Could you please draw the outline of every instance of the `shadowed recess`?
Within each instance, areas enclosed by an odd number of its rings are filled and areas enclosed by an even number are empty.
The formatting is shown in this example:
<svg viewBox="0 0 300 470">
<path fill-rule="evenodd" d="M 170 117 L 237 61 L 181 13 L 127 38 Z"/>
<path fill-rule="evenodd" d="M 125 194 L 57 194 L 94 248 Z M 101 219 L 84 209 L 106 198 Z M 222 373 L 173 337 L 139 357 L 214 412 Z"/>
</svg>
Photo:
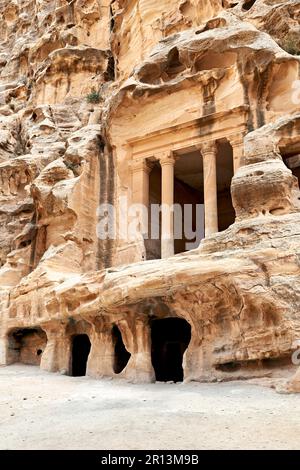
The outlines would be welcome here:
<svg viewBox="0 0 300 470">
<path fill-rule="evenodd" d="M 157 381 L 167 381 L 182 382 L 184 377 L 182 363 L 184 353 L 188 346 L 191 338 L 191 328 L 189 324 L 186 320 L 178 318 L 168 318 L 166 319 L 157 319 L 152 321 L 151 327 L 152 349 L 152 363 L 154 368 Z"/>
<path fill-rule="evenodd" d="M 88 335 L 84 334 L 80 334 L 73 337 L 72 344 L 72 376 L 76 377 L 81 376 L 85 376 L 86 374 L 87 362 L 91 347 L 90 339 L 89 339 Z"/>
<path fill-rule="evenodd" d="M 112 336 L 114 347 L 114 360 L 113 369 L 116 374 L 118 374 L 122 372 L 126 366 L 131 356 L 131 355 L 127 350 L 124 344 L 121 333 L 119 329 L 115 324 L 112 329 Z"/>
</svg>

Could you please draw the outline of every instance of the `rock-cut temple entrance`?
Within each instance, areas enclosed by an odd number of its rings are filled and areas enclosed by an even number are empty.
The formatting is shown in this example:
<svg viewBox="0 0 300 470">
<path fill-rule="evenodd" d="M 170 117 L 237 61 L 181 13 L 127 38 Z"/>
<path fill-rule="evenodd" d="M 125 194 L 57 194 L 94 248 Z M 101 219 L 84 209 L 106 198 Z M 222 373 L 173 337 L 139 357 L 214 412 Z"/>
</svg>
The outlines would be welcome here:
<svg viewBox="0 0 300 470">
<path fill-rule="evenodd" d="M 84 376 L 86 375 L 87 362 L 91 347 L 91 343 L 88 335 L 84 334 L 80 334 L 73 337 L 72 342 L 72 371 L 71 375 L 75 377 Z"/>
<path fill-rule="evenodd" d="M 152 363 L 157 381 L 170 381 L 179 382 L 183 381 L 184 376 L 182 363 L 184 353 L 188 346 L 191 338 L 191 328 L 189 324 L 186 320 L 178 318 L 168 318 L 166 319 L 156 319 L 152 321 L 151 326 L 152 352 Z"/>
<path fill-rule="evenodd" d="M 236 150 L 235 141 L 224 138 L 220 138 L 160 153 L 155 151 L 153 155 L 144 159 L 142 154 L 137 154 L 132 163 L 132 183 L 133 203 L 145 206 L 148 210 L 149 216 L 148 220 L 144 215 L 140 215 L 140 224 L 145 246 L 145 259 L 153 259 L 166 258 L 198 247 L 202 239 L 216 233 L 227 229 L 236 219 L 231 197 L 231 181 L 235 171 L 239 168 L 240 160 L 236 158 L 240 153 L 240 140 L 238 144 L 239 153 Z M 158 217 L 157 206 L 161 209 Z"/>
</svg>

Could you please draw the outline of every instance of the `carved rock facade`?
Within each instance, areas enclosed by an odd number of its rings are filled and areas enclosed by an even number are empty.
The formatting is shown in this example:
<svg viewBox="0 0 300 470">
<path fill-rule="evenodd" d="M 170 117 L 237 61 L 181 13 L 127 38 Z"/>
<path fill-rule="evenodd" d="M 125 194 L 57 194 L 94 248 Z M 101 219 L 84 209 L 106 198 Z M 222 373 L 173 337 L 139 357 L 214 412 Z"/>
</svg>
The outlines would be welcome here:
<svg viewBox="0 0 300 470">
<path fill-rule="evenodd" d="M 296 373 L 286 386 L 289 391 L 300 391 L 300 377 L 291 361 L 300 333 L 300 189 L 300 91 L 299 26 L 300 2 L 208 0 L 164 0 L 158 2 L 146 0 L 0 1 L 3 22 L 0 39 L 0 296 L 0 359 L 2 366 L 18 361 L 38 365 L 48 371 L 97 377 L 118 376 L 134 381 L 181 380 L 209 381 Z M 131 237 L 124 233 L 123 204 L 174 204 L 204 207 L 194 249 L 175 236 L 172 215 L 162 212 L 156 237 L 145 237 L 148 227 L 140 217 L 143 232 Z M 108 206 L 116 209 L 115 236 L 99 237 L 99 209 Z"/>
</svg>

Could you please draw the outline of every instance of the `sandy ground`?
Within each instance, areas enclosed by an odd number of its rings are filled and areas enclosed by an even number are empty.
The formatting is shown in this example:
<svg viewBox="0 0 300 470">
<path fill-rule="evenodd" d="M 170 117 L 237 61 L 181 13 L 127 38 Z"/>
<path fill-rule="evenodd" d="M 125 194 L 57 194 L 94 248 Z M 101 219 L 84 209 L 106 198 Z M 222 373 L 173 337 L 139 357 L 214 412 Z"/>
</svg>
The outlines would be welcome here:
<svg viewBox="0 0 300 470">
<path fill-rule="evenodd" d="M 87 378 L 75 378 L 42 372 L 37 367 L 14 365 L 9 367 L 0 367 L 0 449 L 177 449 L 300 449 L 300 395 L 282 395 L 269 388 L 244 382 L 231 382 L 211 384 L 155 384 L 133 385 L 120 380 L 95 380 Z"/>
</svg>

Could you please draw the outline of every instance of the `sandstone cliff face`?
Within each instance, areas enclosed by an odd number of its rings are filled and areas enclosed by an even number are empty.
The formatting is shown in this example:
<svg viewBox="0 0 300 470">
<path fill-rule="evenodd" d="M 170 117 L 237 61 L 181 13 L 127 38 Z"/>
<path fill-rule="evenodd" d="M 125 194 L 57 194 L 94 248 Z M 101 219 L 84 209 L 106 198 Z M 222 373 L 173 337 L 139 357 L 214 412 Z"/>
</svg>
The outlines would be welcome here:
<svg viewBox="0 0 300 470">
<path fill-rule="evenodd" d="M 154 380 L 155 373 L 151 359 L 151 323 L 153 319 L 184 318 L 191 327 L 191 337 L 183 360 L 184 380 L 210 380 L 273 374 L 285 369 L 294 371 L 290 358 L 300 334 L 299 235 L 300 192 L 297 178 L 300 149 L 299 22 L 300 2 L 268 0 L 185 0 L 90 0 L 16 1 L 0 0 L 0 9 L 3 20 L 0 32 L 0 309 L 0 360 L 3 365 L 19 360 L 39 364 L 46 370 L 71 373 L 72 339 L 75 335 L 88 334 L 91 344 L 86 373 L 98 377 L 120 373 L 116 362 L 116 340 L 111 329 L 117 325 L 130 358 L 120 374 L 131 380 Z M 230 185 L 236 221 L 225 230 L 205 238 L 197 249 L 167 259 L 144 261 L 146 248 L 143 238 L 101 240 L 97 234 L 98 206 L 112 203 L 119 211 L 122 197 L 134 203 L 135 191 L 132 181 L 132 164 L 140 155 L 154 164 L 155 157 L 168 151 L 194 153 L 210 140 L 217 141 L 221 153 L 233 155 L 235 172 Z M 299 390 L 299 373 L 289 384 L 289 390 Z"/>
</svg>

